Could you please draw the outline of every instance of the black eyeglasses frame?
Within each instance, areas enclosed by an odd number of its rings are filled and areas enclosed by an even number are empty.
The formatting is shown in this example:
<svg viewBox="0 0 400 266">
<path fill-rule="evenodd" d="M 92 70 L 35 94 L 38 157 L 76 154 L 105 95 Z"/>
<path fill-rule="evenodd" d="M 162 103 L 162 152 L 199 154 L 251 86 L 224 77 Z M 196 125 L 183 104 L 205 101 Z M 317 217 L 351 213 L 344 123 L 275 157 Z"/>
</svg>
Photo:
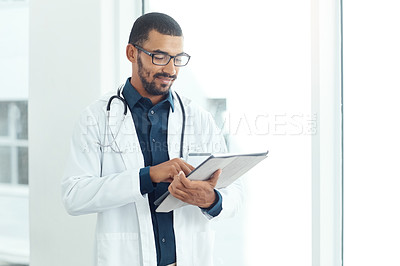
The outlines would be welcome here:
<svg viewBox="0 0 400 266">
<path fill-rule="evenodd" d="M 178 67 L 182 67 L 187 65 L 189 63 L 191 56 L 186 53 L 181 53 L 175 56 L 172 56 L 168 54 L 164 53 L 154 53 L 150 52 L 139 46 L 135 44 L 132 44 L 134 47 L 148 55 L 152 57 L 152 63 L 155 65 L 160 66 L 164 66 L 168 65 L 171 60 L 172 58 L 173 60 L 174 66 Z M 155 63 L 154 60 L 154 56 L 156 56 L 157 55 L 162 55 L 169 56 L 169 60 L 164 64 Z M 177 65 L 175 61 L 176 57 L 178 57 L 179 56 L 184 56 L 188 57 L 188 58 L 187 62 L 183 65 Z"/>
</svg>

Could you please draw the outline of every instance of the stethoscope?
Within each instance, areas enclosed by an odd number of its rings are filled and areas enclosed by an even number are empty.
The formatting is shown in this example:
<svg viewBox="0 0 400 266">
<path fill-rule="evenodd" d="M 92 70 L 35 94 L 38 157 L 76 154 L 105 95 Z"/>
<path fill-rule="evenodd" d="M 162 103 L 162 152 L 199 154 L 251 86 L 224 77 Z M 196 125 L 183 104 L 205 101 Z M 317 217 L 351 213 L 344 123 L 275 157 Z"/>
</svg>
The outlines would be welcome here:
<svg viewBox="0 0 400 266">
<path fill-rule="evenodd" d="M 110 97 L 107 104 L 106 109 L 107 121 L 106 119 L 103 143 L 97 143 L 101 148 L 102 152 L 101 161 L 101 165 L 103 164 L 104 152 L 104 148 L 111 148 L 115 152 L 121 154 L 122 152 L 117 145 L 117 151 L 113 146 L 113 144 L 116 143 L 116 139 L 122 127 L 124 121 L 126 117 L 128 110 L 128 105 L 125 99 L 121 95 L 121 93 L 123 86 L 122 84 L 117 90 L 117 94 Z M 114 136 L 109 124 L 111 109 L 111 103 L 116 99 L 122 102 L 124 106 L 124 110 L 122 119 L 121 119 L 119 127 Z M 182 112 L 182 125 L 180 145 L 180 153 L 179 151 L 180 158 L 183 158 L 183 151 L 184 139 L 186 119 L 185 109 L 182 101 L 179 95 L 175 92 L 181 108 Z M 111 137 L 112 137 L 112 141 L 107 144 L 105 141 L 107 133 L 107 129 L 109 129 Z M 122 161 L 123 159 L 121 155 Z M 124 164 L 125 166 L 125 161 Z"/>
</svg>

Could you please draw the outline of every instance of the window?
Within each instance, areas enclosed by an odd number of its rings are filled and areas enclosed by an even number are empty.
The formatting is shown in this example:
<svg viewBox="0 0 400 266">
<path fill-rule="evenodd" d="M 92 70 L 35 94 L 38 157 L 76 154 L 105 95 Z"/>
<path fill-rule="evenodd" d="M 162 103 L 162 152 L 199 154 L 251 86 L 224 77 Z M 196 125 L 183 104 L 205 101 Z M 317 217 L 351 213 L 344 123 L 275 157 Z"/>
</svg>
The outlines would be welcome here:
<svg viewBox="0 0 400 266">
<path fill-rule="evenodd" d="M 253 152 L 269 150 L 269 157 L 243 177 L 246 189 L 247 201 L 241 213 L 233 219 L 212 223 L 216 231 L 215 265 L 283 265 L 308 266 L 312 264 L 311 199 L 311 137 L 315 131 L 316 116 L 311 113 L 311 52 L 310 1 L 293 0 L 289 1 L 215 1 L 207 0 L 195 3 L 179 0 L 170 1 L 156 0 L 149 0 L 147 12 L 164 12 L 175 18 L 182 27 L 185 38 L 185 52 L 189 53 L 192 57 L 188 66 L 181 70 L 179 77 L 174 84 L 174 89 L 201 104 L 216 115 L 217 124 L 224 126 L 224 132 L 229 135 L 229 144 L 230 152 Z"/>
<path fill-rule="evenodd" d="M 0 104 L 0 182 L 10 184 L 28 184 L 28 145 L 27 106 L 27 101 L 1 101 Z"/>
</svg>

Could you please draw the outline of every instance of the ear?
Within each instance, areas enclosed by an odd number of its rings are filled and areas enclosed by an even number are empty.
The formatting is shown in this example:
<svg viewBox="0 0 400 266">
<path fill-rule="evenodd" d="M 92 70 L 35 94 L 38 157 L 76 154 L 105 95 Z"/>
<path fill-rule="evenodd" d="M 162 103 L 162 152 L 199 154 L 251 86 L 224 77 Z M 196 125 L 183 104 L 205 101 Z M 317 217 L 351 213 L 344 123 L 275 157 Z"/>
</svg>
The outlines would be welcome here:
<svg viewBox="0 0 400 266">
<path fill-rule="evenodd" d="M 128 60 L 133 63 L 136 61 L 137 51 L 133 45 L 132 44 L 128 44 L 126 48 L 126 55 Z"/>
</svg>

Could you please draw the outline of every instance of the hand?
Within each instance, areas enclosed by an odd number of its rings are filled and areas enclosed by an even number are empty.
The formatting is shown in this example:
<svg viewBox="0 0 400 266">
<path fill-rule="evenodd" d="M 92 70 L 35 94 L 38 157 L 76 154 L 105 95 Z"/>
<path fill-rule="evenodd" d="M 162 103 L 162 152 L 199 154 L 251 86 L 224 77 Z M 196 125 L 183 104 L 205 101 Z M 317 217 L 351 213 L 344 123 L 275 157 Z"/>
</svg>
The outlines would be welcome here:
<svg viewBox="0 0 400 266">
<path fill-rule="evenodd" d="M 165 182 L 172 182 L 175 176 L 181 171 L 183 171 L 183 173 L 187 175 L 195 168 L 183 160 L 179 158 L 175 158 L 175 159 L 170 160 L 160 164 L 153 166 L 150 167 L 150 177 L 152 181 L 152 182 L 156 183 Z"/>
<path fill-rule="evenodd" d="M 168 189 L 173 196 L 179 199 L 184 202 L 203 208 L 207 208 L 211 206 L 215 201 L 216 197 L 214 190 L 219 177 L 222 171 L 223 170 L 219 169 L 213 174 L 211 178 L 205 181 L 192 181 L 186 178 L 185 173 L 181 171 L 174 179 L 170 185 Z"/>
</svg>

